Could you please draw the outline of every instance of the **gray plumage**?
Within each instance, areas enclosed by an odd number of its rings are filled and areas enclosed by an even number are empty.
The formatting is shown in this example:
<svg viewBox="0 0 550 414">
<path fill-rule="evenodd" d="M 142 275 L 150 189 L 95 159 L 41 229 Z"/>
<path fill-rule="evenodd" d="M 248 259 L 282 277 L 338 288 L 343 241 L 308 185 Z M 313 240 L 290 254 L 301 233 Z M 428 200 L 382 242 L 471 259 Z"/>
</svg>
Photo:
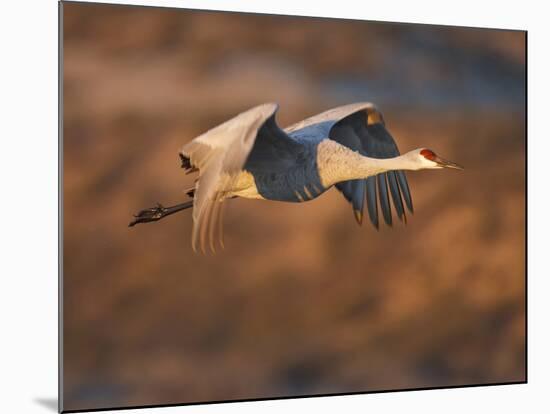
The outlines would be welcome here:
<svg viewBox="0 0 550 414">
<path fill-rule="evenodd" d="M 247 172 L 251 175 L 259 198 L 270 200 L 293 202 L 306 201 L 317 197 L 330 187 L 323 184 L 318 154 L 319 146 L 323 141 L 329 139 L 367 157 L 383 159 L 399 156 L 399 152 L 393 139 L 387 130 L 382 116 L 372 103 L 357 103 L 332 109 L 293 125 L 283 130 L 275 123 L 276 104 L 264 104 L 245 112 L 198 137 L 183 147 L 181 155 L 189 161 L 189 166 L 198 169 L 200 174 L 194 193 L 194 223 L 193 246 L 200 242 L 203 249 L 205 240 L 210 237 L 212 242 L 223 199 L 234 196 L 254 197 L 238 191 L 238 182 Z M 390 171 L 369 177 L 335 183 L 336 187 L 352 205 L 357 221 L 361 222 L 365 198 L 371 222 L 378 228 L 377 198 L 380 204 L 383 216 L 387 224 L 392 225 L 392 216 L 389 198 L 391 194 L 398 217 L 405 219 L 402 196 L 408 209 L 412 212 L 412 201 L 404 171 Z"/>
<path fill-rule="evenodd" d="M 198 172 L 199 176 L 194 187 L 185 192 L 194 200 L 166 208 L 161 205 L 141 210 L 130 223 L 130 227 L 140 223 L 153 222 L 193 206 L 193 229 L 192 244 L 195 251 L 199 244 L 204 253 L 207 240 L 214 252 L 216 234 L 222 247 L 222 208 L 224 199 L 237 197 L 292 202 L 301 202 L 314 199 L 334 185 L 352 205 L 356 220 L 361 225 L 365 200 L 371 222 L 378 228 L 378 203 L 386 224 L 392 225 L 391 199 L 398 217 L 405 222 L 405 206 L 412 212 L 412 201 L 404 170 L 436 169 L 445 168 L 463 169 L 459 165 L 441 158 L 428 148 L 419 148 L 400 155 L 394 140 L 386 128 L 382 114 L 370 103 L 356 103 L 332 109 L 297 123 L 283 130 L 275 123 L 276 104 L 270 103 L 255 107 L 206 132 L 185 145 L 180 152 L 182 167 L 189 173 Z"/>
</svg>

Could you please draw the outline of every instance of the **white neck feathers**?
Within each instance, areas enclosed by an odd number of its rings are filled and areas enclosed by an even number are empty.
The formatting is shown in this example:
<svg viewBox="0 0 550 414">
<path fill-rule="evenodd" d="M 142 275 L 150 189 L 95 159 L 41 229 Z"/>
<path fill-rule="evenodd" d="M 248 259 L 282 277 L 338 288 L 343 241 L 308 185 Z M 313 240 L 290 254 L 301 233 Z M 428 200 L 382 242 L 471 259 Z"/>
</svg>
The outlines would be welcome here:
<svg viewBox="0 0 550 414">
<path fill-rule="evenodd" d="M 325 139 L 319 143 L 317 150 L 317 163 L 321 182 L 325 188 L 327 188 L 339 182 L 357 179 L 363 179 L 386 171 L 397 170 L 414 170 L 418 169 L 418 165 L 411 160 L 406 154 L 401 156 L 385 159 L 380 159 L 365 157 L 349 148 L 329 139 Z"/>
</svg>

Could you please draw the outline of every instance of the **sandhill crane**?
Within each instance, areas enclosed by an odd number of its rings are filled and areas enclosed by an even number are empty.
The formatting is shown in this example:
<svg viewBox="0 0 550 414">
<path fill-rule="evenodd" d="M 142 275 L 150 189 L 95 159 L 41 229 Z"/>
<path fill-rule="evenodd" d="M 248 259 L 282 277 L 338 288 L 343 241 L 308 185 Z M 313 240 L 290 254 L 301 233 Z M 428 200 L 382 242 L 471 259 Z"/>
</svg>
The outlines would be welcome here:
<svg viewBox="0 0 550 414">
<path fill-rule="evenodd" d="M 187 191 L 192 200 L 170 207 L 157 206 L 140 211 L 129 225 L 159 220 L 178 211 L 193 207 L 193 226 L 192 245 L 195 252 L 199 244 L 204 254 L 207 241 L 214 252 L 216 235 L 223 248 L 221 217 L 222 202 L 226 199 L 236 197 L 292 202 L 302 202 L 314 199 L 334 185 L 352 205 L 356 221 L 362 224 L 364 200 L 373 226 L 378 227 L 377 197 L 386 223 L 391 226 L 392 220 L 388 189 L 397 215 L 403 221 L 407 221 L 403 201 L 409 211 L 413 212 L 412 201 L 404 170 L 449 168 L 462 169 L 458 164 L 440 158 L 430 149 L 420 148 L 401 155 L 392 137 L 386 128 L 383 116 L 372 103 L 365 102 L 346 105 L 332 109 L 297 123 L 283 130 L 276 124 L 275 116 L 279 106 L 273 102 L 257 106 L 204 133 L 183 146 L 179 155 L 186 173 L 199 172 L 194 188 Z"/>
</svg>

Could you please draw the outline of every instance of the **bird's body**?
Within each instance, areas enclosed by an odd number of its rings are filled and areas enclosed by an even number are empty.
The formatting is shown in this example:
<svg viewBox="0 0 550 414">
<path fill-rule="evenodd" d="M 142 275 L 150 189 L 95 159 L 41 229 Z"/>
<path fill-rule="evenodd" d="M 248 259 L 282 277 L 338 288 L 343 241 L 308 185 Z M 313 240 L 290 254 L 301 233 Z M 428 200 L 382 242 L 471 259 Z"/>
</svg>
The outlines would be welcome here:
<svg viewBox="0 0 550 414">
<path fill-rule="evenodd" d="M 217 227 L 221 213 L 220 209 L 224 199 L 237 197 L 289 202 L 304 202 L 316 198 L 335 185 L 351 203 L 357 220 L 361 224 L 364 201 L 366 200 L 370 219 L 378 228 L 378 200 L 386 223 L 391 225 L 390 193 L 398 218 L 405 220 L 404 203 L 412 213 L 412 202 L 404 170 L 450 167 L 459 168 L 456 164 L 438 158 L 431 150 L 423 149 L 415 150 L 401 156 L 393 139 L 387 130 L 381 114 L 372 103 L 356 103 L 332 109 L 293 125 L 283 130 L 276 125 L 275 116 L 278 106 L 272 103 L 257 106 L 210 130 L 186 144 L 180 152 L 183 167 L 189 172 L 199 171 L 199 177 L 193 190 L 188 193 L 193 196 L 193 247 L 200 243 L 203 252 L 206 240 L 210 240 L 210 245 L 213 250 L 215 233 L 221 234 L 221 225 Z M 160 208 L 141 211 L 134 223 L 157 220 L 172 212 L 161 214 Z"/>
<path fill-rule="evenodd" d="M 228 197 L 238 196 L 244 198 L 291 202 L 302 202 L 311 200 L 316 198 L 332 187 L 336 183 L 360 178 L 365 175 L 374 175 L 384 170 L 378 165 L 367 164 L 364 168 L 360 169 L 362 159 L 357 153 L 342 145 L 328 138 L 320 140 L 298 138 L 296 141 L 302 146 L 297 151 L 297 155 L 293 165 L 287 166 L 274 163 L 268 166 L 247 162 L 241 171 L 234 176 L 235 180 L 229 180 L 230 186 L 225 189 Z"/>
<path fill-rule="evenodd" d="M 297 144 L 294 149 L 292 160 L 287 159 L 265 163 L 261 161 L 261 157 L 257 160 L 253 149 L 250 157 L 243 167 L 243 171 L 239 172 L 237 189 L 243 184 L 248 187 L 243 190 L 230 194 L 246 198 L 251 198 L 290 202 L 301 202 L 313 199 L 328 189 L 322 185 L 317 157 L 317 144 L 313 142 L 295 140 Z"/>
<path fill-rule="evenodd" d="M 371 103 L 360 103 L 337 108 L 307 119 L 280 131 L 274 123 L 265 123 L 257 132 L 271 142 L 253 146 L 248 157 L 241 170 L 227 178 L 228 187 L 223 189 L 226 198 L 236 196 L 244 198 L 263 199 L 275 201 L 300 202 L 314 199 L 338 182 L 352 179 L 357 173 L 361 159 L 356 151 L 329 138 L 331 128 L 340 120 L 350 114 L 363 110 L 368 110 L 378 114 Z M 274 104 L 266 104 L 249 110 L 260 114 L 266 108 L 275 112 L 278 107 Z M 378 172 L 378 166 L 368 164 L 366 173 L 374 175 Z M 381 123 L 381 117 L 377 115 L 375 119 Z"/>
</svg>

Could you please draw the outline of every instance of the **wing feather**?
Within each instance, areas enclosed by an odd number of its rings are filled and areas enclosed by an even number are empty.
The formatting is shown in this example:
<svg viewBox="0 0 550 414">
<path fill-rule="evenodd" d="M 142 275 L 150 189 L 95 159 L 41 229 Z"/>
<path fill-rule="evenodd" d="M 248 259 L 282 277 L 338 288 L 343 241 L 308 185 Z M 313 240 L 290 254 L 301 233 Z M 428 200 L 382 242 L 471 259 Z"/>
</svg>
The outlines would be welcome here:
<svg viewBox="0 0 550 414">
<path fill-rule="evenodd" d="M 353 189 L 352 204 L 356 220 L 361 226 L 362 222 L 363 211 L 365 196 L 365 189 L 366 185 L 365 180 L 352 180 Z"/>
<path fill-rule="evenodd" d="M 331 125 L 329 131 L 329 137 L 343 145 L 366 156 L 374 158 L 388 158 L 395 157 L 400 154 L 394 139 L 386 128 L 383 116 L 374 105 L 368 103 L 348 105 L 340 109 L 336 108 L 332 113 L 340 113 L 344 116 Z M 366 192 L 358 191 L 355 185 L 351 188 L 346 182 L 336 184 L 337 188 L 352 205 L 355 215 L 362 215 L 363 203 L 362 196 L 366 193 L 367 205 L 370 221 L 378 229 L 378 202 L 385 222 L 391 226 L 392 222 L 391 204 L 389 199 L 388 186 L 397 216 L 406 223 L 403 199 L 409 211 L 413 213 L 412 200 L 404 171 L 394 171 L 379 174 L 376 179 L 370 177 L 364 180 Z"/>
<path fill-rule="evenodd" d="M 396 171 L 390 171 L 385 175 L 387 175 L 388 183 L 392 197 L 395 209 L 398 216 L 401 220 L 406 221 L 406 218 L 404 210 L 400 192 L 398 182 L 396 176 Z"/>
<path fill-rule="evenodd" d="M 214 251 L 214 239 L 217 226 L 221 245 L 221 223 L 215 223 L 221 221 L 221 204 L 237 173 L 241 171 L 254 145 L 260 129 L 277 111 L 278 105 L 274 103 L 268 103 L 253 108 L 206 132 L 183 146 L 180 153 L 190 159 L 190 164 L 199 170 L 199 177 L 195 188 L 193 212 L 193 227 L 192 244 L 195 251 L 199 245 L 203 253 L 208 239 L 210 247 Z"/>
<path fill-rule="evenodd" d="M 412 213 L 414 212 L 413 207 L 412 200 L 406 177 L 404 171 L 396 171 L 396 173 L 398 180 L 399 186 L 401 190 L 406 204 L 408 209 Z"/>
<path fill-rule="evenodd" d="M 366 182 L 367 192 L 366 194 L 368 211 L 371 222 L 377 230 L 379 228 L 378 213 L 377 203 L 376 186 L 376 177 L 372 176 L 373 177 L 369 177 L 365 180 Z"/>
<path fill-rule="evenodd" d="M 377 177 L 378 181 L 379 199 L 384 219 L 387 225 L 392 226 L 392 217 L 390 204 L 387 187 L 386 174 L 378 174 Z"/>
</svg>

